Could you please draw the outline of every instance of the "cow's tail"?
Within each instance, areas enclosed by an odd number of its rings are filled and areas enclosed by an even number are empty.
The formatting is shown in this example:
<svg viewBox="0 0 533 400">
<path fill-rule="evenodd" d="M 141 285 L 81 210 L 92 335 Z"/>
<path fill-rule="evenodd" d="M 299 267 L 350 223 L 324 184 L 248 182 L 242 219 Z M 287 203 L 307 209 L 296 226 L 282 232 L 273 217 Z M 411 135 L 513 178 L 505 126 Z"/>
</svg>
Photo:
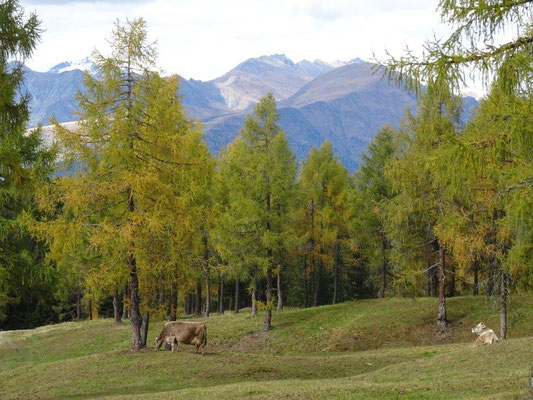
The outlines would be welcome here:
<svg viewBox="0 0 533 400">
<path fill-rule="evenodd" d="M 203 344 L 204 349 L 207 344 L 207 328 L 204 322 L 204 327 Z"/>
</svg>

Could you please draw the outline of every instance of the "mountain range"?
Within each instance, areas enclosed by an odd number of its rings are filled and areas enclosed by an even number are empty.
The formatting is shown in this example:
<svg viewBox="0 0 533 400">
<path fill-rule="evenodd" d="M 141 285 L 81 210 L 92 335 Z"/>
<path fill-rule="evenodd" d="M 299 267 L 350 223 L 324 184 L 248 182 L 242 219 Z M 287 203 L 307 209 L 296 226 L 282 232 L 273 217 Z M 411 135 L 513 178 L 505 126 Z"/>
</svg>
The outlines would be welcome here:
<svg viewBox="0 0 533 400">
<path fill-rule="evenodd" d="M 211 151 L 215 153 L 234 139 L 243 125 L 245 119 L 262 96 L 271 91 L 277 99 L 280 117 L 279 124 L 286 132 L 290 143 L 298 159 L 302 159 L 313 146 L 318 146 L 325 140 L 329 140 L 339 158 L 350 171 L 357 169 L 361 154 L 383 124 L 397 125 L 408 108 L 415 109 L 416 97 L 395 84 L 381 79 L 381 74 L 374 65 L 357 58 L 347 62 L 328 63 L 318 60 L 312 62 L 305 60 L 295 63 L 282 54 L 247 59 L 222 76 L 209 81 L 203 81 L 182 79 L 179 90 L 184 105 L 190 117 L 199 119 L 203 123 L 206 140 Z M 37 72 L 26 68 L 23 92 L 29 92 L 32 97 L 30 126 L 45 125 L 53 115 L 60 123 L 77 119 L 72 113 L 76 108 L 75 93 L 83 87 L 84 70 L 93 75 L 96 71 L 90 59 L 86 58 L 77 63 L 65 62 L 56 65 L 47 72 Z M 469 115 L 470 111 L 477 103 L 473 97 L 464 97 L 465 115 Z"/>
</svg>

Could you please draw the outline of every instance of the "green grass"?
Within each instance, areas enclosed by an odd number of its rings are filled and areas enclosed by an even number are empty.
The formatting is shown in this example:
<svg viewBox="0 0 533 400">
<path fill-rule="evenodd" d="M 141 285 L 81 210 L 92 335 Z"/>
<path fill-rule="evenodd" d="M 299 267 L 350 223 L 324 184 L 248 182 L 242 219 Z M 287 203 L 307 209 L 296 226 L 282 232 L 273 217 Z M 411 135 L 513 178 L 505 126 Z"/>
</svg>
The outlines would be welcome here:
<svg viewBox="0 0 533 400">
<path fill-rule="evenodd" d="M 517 295 L 512 298 L 509 316 L 509 340 L 493 346 L 472 348 L 475 337 L 469 329 L 482 320 L 499 334 L 497 307 L 485 297 L 465 297 L 448 299 L 448 312 L 452 327 L 449 335 L 441 336 L 435 330 L 436 299 L 391 299 L 360 301 L 307 309 L 291 309 L 273 313 L 274 330 L 267 334 L 262 332 L 262 315 L 252 318 L 246 310 L 237 315 L 232 313 L 207 319 L 208 328 L 208 347 L 206 356 L 196 355 L 192 346 L 182 346 L 177 353 L 147 350 L 137 353 L 129 351 L 130 327 L 128 323 L 116 327 L 110 319 L 60 324 L 31 330 L 0 333 L 0 399 L 238 399 L 242 398 L 261 399 L 514 399 L 526 398 L 533 355 L 533 295 Z M 163 325 L 163 321 L 152 321 L 148 338 L 151 343 Z"/>
</svg>

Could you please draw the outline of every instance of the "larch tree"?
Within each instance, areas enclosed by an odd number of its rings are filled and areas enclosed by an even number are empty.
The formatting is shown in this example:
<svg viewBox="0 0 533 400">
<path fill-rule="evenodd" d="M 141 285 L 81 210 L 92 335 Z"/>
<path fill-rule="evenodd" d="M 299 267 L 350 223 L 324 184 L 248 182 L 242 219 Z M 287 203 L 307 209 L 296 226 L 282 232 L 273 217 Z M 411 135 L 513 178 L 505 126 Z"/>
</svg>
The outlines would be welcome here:
<svg viewBox="0 0 533 400">
<path fill-rule="evenodd" d="M 386 206 L 393 196 L 392 184 L 385 172 L 388 164 L 395 152 L 394 145 L 395 130 L 389 126 L 384 126 L 376 135 L 368 147 L 368 154 L 362 154 L 362 162 L 359 169 L 354 175 L 355 186 L 356 190 L 355 194 L 356 198 L 352 200 L 354 218 L 352 218 L 352 234 L 357 248 L 369 261 L 372 267 L 380 271 L 378 298 L 384 298 L 386 294 L 390 264 L 389 258 L 390 244 L 385 231 Z"/>
<path fill-rule="evenodd" d="M 79 169 L 72 175 L 58 178 L 42 197 L 42 208 L 61 205 L 62 213 L 60 217 L 44 225 L 42 229 L 48 236 L 52 246 L 68 250 L 71 241 L 81 236 L 86 238 L 89 246 L 101 256 L 100 265 L 104 280 L 113 276 L 108 270 L 125 269 L 129 280 L 130 317 L 132 329 L 131 343 L 133 348 L 140 349 L 146 344 L 146 337 L 141 338 L 141 302 L 139 277 L 150 276 L 153 238 L 165 238 L 167 249 L 180 249 L 191 231 L 190 214 L 198 179 L 203 179 L 203 168 L 210 163 L 208 150 L 202 140 L 200 127 L 186 118 L 177 93 L 179 79 L 174 76 L 165 80 L 152 70 L 155 64 L 155 47 L 148 42 L 145 20 L 136 18 L 122 25 L 117 21 L 111 38 L 112 54 L 109 58 L 95 53 L 99 79 L 86 75 L 85 83 L 86 91 L 79 94 L 80 118 L 77 129 L 72 131 L 56 123 L 56 134 L 61 145 L 65 164 L 79 162 Z M 180 254 L 176 251 L 167 251 L 166 265 L 175 265 Z M 70 232 L 66 238 L 64 232 Z"/>
<path fill-rule="evenodd" d="M 533 236 L 532 216 L 533 172 L 532 112 L 533 102 L 532 97 L 533 81 L 530 75 L 516 69 L 514 62 L 502 66 L 486 99 L 482 101 L 474 117 L 465 130 L 442 154 L 441 176 L 451 194 L 471 206 L 462 208 L 448 224 L 443 224 L 440 235 L 446 238 L 455 252 L 467 260 L 468 249 L 475 249 L 477 255 L 487 261 L 489 267 L 488 295 L 498 293 L 500 297 L 501 336 L 504 340 L 507 335 L 507 306 L 510 278 L 514 277 L 517 283 L 526 287 L 530 285 L 532 254 L 530 243 Z M 533 66 L 533 58 L 530 53 L 516 55 L 522 57 L 524 63 Z"/>
<path fill-rule="evenodd" d="M 230 146 L 227 162 L 223 162 L 222 170 L 231 184 L 227 211 L 219 221 L 219 247 L 222 257 L 231 264 L 239 264 L 251 269 L 254 290 L 258 272 L 263 272 L 267 280 L 264 328 L 268 332 L 271 328 L 272 310 L 274 306 L 273 291 L 273 279 L 276 268 L 279 275 L 283 263 L 284 253 L 288 246 L 286 241 L 290 235 L 288 219 L 295 182 L 296 172 L 296 160 L 290 149 L 284 133 L 277 124 L 278 118 L 275 97 L 269 92 L 256 106 L 252 115 L 248 116 L 240 135 Z M 237 228 L 241 233 L 230 234 Z"/>
<path fill-rule="evenodd" d="M 482 1 L 460 0 L 440 0 L 438 7 L 442 20 L 453 27 L 452 33 L 444 40 L 427 41 L 424 46 L 425 51 L 421 59 L 410 52 L 401 58 L 391 57 L 383 63 L 386 75 L 420 93 L 421 83 L 446 82 L 451 93 L 457 96 L 469 77 L 480 78 L 486 87 L 490 87 L 493 81 L 507 100 L 516 106 L 521 103 L 526 105 L 507 108 L 504 102 L 499 106 L 507 112 L 501 116 L 512 122 L 489 140 L 482 143 L 458 140 L 460 151 L 469 155 L 477 152 L 477 156 L 469 159 L 481 159 L 483 153 L 497 154 L 501 157 L 502 150 L 512 149 L 509 154 L 524 156 L 520 161 L 522 168 L 516 168 L 514 173 L 506 174 L 502 186 L 511 194 L 530 194 L 531 186 L 530 154 L 531 144 L 527 137 L 528 129 L 521 124 L 528 119 L 522 113 L 524 109 L 528 109 L 531 96 L 531 74 L 532 66 L 531 55 L 533 48 L 533 31 L 531 24 L 533 17 L 533 0 L 492 0 Z M 495 217 L 503 222 L 513 220 L 514 228 L 519 228 L 520 234 L 512 228 L 508 232 L 515 232 L 521 239 L 516 244 L 528 237 L 529 226 L 527 209 L 529 205 L 521 200 L 514 202 L 518 197 L 507 203 L 502 213 Z M 498 168 L 509 171 L 514 169 L 505 167 L 516 164 L 500 157 Z M 503 43 L 498 36 L 503 32 L 510 33 L 511 39 Z M 506 282 L 507 278 L 504 273 L 502 281 L 502 295 L 506 297 Z M 514 254 L 521 253 L 525 248 L 520 245 L 521 250 Z M 508 218 L 508 211 L 515 218 Z M 502 326 L 502 334 L 506 330 Z M 515 101 L 520 99 L 526 102 Z M 499 176 L 498 171 L 493 171 Z"/>
<path fill-rule="evenodd" d="M 334 270 L 334 294 L 338 293 L 339 262 L 338 257 L 339 248 L 347 237 L 347 230 L 350 210 L 347 203 L 349 184 L 349 175 L 347 170 L 334 155 L 331 145 L 326 140 L 318 150 L 314 146 L 303 163 L 299 178 L 300 186 L 303 192 L 303 202 L 301 206 L 305 209 L 300 215 L 306 220 L 302 225 L 306 227 L 301 233 L 300 242 L 304 241 L 309 263 L 308 270 L 313 276 L 312 284 L 313 288 L 313 306 L 317 306 L 319 302 L 319 289 L 323 276 L 324 270 Z M 332 302 L 337 302 L 336 294 Z"/>
<path fill-rule="evenodd" d="M 416 269 L 411 269 L 418 263 L 413 264 L 413 260 L 424 256 L 423 247 L 430 245 L 438 252 L 438 288 L 439 304 L 437 318 L 438 327 L 442 330 L 447 330 L 446 305 L 446 258 L 444 245 L 436 235 L 435 228 L 441 218 L 446 218 L 445 209 L 447 200 L 445 186 L 437 178 L 435 171 L 438 151 L 441 146 L 445 145 L 447 138 L 454 138 L 458 132 L 461 100 L 451 96 L 444 86 L 437 83 L 431 85 L 418 104 L 417 116 L 408 113 L 400 130 L 399 141 L 394 159 L 388 166 L 388 177 L 393 184 L 394 196 L 387 206 L 387 232 L 397 254 L 397 260 L 403 264 L 403 277 L 417 275 Z"/>
<path fill-rule="evenodd" d="M 261 242 L 261 223 L 260 214 L 255 201 L 249 197 L 249 183 L 253 178 L 255 172 L 251 166 L 251 153 L 239 135 L 234 141 L 221 151 L 219 168 L 217 172 L 215 185 L 216 191 L 217 222 L 214 231 L 214 238 L 215 248 L 222 260 L 218 270 L 223 271 L 233 278 L 251 282 L 252 313 L 254 317 L 257 312 L 257 281 L 262 275 L 262 271 L 259 267 L 263 259 L 261 253 L 263 249 Z"/>
</svg>

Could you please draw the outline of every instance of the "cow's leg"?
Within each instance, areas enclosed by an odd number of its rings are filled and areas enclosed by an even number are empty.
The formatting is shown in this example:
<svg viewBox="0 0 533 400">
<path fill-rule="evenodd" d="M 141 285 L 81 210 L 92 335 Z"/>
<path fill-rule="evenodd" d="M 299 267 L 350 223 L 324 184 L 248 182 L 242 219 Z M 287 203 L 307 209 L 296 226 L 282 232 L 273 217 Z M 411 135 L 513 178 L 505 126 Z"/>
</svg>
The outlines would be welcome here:
<svg viewBox="0 0 533 400">
<path fill-rule="evenodd" d="M 197 344 L 195 345 L 196 349 L 195 354 L 198 354 L 199 348 L 200 347 L 199 344 Z"/>
<path fill-rule="evenodd" d="M 178 342 L 176 337 L 174 335 L 171 339 L 170 346 L 171 344 L 171 352 L 173 352 L 178 349 Z"/>
</svg>

